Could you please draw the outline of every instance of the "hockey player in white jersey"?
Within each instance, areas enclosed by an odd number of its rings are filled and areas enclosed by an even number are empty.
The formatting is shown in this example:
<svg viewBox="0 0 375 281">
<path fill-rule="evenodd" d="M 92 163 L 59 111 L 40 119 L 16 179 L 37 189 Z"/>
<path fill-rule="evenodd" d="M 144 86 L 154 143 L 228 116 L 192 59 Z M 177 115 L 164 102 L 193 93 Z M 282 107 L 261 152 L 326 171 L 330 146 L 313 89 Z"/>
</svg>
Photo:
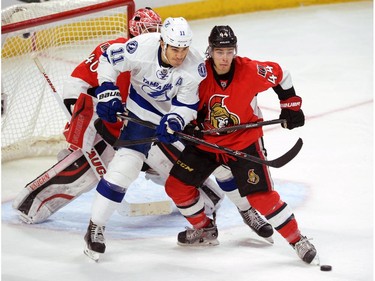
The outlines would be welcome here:
<svg viewBox="0 0 375 281">
<path fill-rule="evenodd" d="M 168 128 L 174 131 L 180 131 L 192 120 L 196 118 L 196 111 L 198 103 L 198 84 L 207 76 L 203 57 L 190 46 L 192 41 L 192 32 L 185 18 L 167 18 L 164 22 L 160 33 L 143 34 L 134 38 L 123 44 L 112 44 L 101 57 L 98 68 L 98 79 L 100 85 L 95 92 L 98 102 L 96 109 L 98 116 L 102 119 L 109 122 L 117 122 L 117 114 L 125 111 L 122 104 L 118 87 L 114 84 L 120 72 L 131 71 L 131 84 L 126 104 L 129 116 L 148 121 L 156 125 L 161 124 L 156 130 L 145 127 L 129 122 L 120 135 L 120 139 L 127 140 L 133 140 L 152 137 L 157 134 L 160 140 L 169 143 L 177 141 L 174 135 L 167 132 Z M 85 236 L 86 246 L 85 253 L 90 256 L 105 252 L 104 228 L 107 222 L 123 199 L 127 189 L 138 176 L 152 144 L 140 144 L 118 149 L 113 159 L 109 164 L 107 172 L 98 183 L 96 197 L 93 203 L 90 222 Z"/>
</svg>

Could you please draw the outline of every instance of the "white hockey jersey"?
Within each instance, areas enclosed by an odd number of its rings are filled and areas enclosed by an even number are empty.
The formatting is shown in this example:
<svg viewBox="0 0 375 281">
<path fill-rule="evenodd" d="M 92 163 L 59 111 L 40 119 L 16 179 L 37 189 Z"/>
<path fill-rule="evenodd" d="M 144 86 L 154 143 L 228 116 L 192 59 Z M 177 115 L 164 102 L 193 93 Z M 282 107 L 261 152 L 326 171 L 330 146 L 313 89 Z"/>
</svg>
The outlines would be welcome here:
<svg viewBox="0 0 375 281">
<path fill-rule="evenodd" d="M 162 66 L 161 62 L 160 33 L 147 33 L 136 37 L 125 43 L 112 44 L 101 57 L 98 69 L 98 75 L 99 85 L 107 81 L 115 83 L 117 76 L 122 72 L 127 71 L 131 72 L 131 83 L 126 104 L 128 110 L 132 112 L 143 120 L 149 121 L 155 124 L 159 124 L 161 117 L 168 113 L 176 113 L 184 120 L 185 124 L 196 118 L 196 110 L 199 102 L 198 91 L 199 84 L 206 76 L 206 70 L 203 57 L 196 50 L 191 47 L 184 61 L 180 66 L 167 68 Z"/>
</svg>

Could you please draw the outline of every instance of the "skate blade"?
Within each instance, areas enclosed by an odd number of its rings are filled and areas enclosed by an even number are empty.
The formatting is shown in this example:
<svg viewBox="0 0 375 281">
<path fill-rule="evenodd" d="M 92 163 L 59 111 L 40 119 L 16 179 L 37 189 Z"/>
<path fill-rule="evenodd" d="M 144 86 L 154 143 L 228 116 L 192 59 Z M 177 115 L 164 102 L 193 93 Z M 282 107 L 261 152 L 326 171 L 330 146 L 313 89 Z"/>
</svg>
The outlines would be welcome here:
<svg viewBox="0 0 375 281">
<path fill-rule="evenodd" d="M 261 237 L 271 244 L 274 244 L 274 241 L 272 236 L 268 237 Z"/>
<path fill-rule="evenodd" d="M 84 250 L 84 254 L 96 262 L 98 262 L 100 257 L 100 254 L 97 252 L 91 250 L 86 247 Z"/>
<path fill-rule="evenodd" d="M 312 260 L 310 264 L 313 265 L 321 266 L 320 265 L 320 260 L 318 255 L 316 255 L 313 260 Z"/>
<path fill-rule="evenodd" d="M 212 246 L 216 246 L 220 244 L 218 240 L 216 239 L 212 240 L 205 240 L 202 242 L 200 242 L 189 244 L 178 242 L 177 243 L 178 245 L 186 247 L 199 247 Z"/>
</svg>

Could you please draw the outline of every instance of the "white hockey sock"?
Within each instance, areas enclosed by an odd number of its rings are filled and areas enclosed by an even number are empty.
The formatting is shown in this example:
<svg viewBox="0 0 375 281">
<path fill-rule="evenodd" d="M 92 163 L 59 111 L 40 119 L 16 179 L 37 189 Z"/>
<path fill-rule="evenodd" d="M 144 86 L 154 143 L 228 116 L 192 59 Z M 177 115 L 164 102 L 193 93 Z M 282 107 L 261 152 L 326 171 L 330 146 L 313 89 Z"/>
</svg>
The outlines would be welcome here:
<svg viewBox="0 0 375 281">
<path fill-rule="evenodd" d="M 98 225 L 103 226 L 104 226 L 111 216 L 121 203 L 109 200 L 109 199 L 103 196 L 97 192 L 92 207 L 92 213 L 91 218 L 92 222 Z"/>
<path fill-rule="evenodd" d="M 228 196 L 228 197 L 237 207 L 240 211 L 245 211 L 249 209 L 250 209 L 251 206 L 249 202 L 246 197 L 241 197 L 237 188 L 235 190 L 227 192 L 224 193 Z"/>
</svg>

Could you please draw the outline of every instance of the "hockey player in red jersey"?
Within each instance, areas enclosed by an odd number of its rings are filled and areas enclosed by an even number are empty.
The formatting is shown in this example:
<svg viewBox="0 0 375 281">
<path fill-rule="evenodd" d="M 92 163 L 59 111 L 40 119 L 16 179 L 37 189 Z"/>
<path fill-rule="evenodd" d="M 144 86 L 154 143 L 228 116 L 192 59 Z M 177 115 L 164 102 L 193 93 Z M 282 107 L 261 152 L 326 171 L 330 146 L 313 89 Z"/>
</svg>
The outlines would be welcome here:
<svg viewBox="0 0 375 281">
<path fill-rule="evenodd" d="M 257 94 L 271 88 L 275 91 L 280 101 L 281 109 L 280 118 L 287 121 L 286 128 L 291 129 L 304 125 L 304 115 L 301 109 L 302 99 L 296 95 L 289 72 L 273 62 L 262 62 L 243 57 L 237 56 L 237 39 L 230 26 L 215 26 L 212 30 L 208 39 L 209 43 L 206 54 L 207 78 L 201 82 L 199 89 L 200 102 L 198 111 L 203 118 L 197 122 L 205 129 L 218 128 L 263 120 L 262 114 L 257 104 Z M 174 165 L 165 186 L 168 194 L 173 200 L 178 208 L 183 211 L 187 206 L 191 208 L 195 204 L 198 192 L 194 187 L 212 172 L 219 165 L 223 164 L 229 166 L 234 176 L 233 180 L 238 186 L 241 196 L 247 198 L 251 205 L 267 218 L 270 223 L 286 240 L 296 251 L 298 255 L 304 262 L 309 263 L 318 259 L 316 249 L 305 236 L 301 235 L 295 216 L 287 204 L 274 189 L 273 182 L 267 166 L 248 161 L 202 145 L 187 145 L 179 158 L 179 162 L 192 169 L 187 170 L 178 165 Z M 266 159 L 266 151 L 263 145 L 263 132 L 262 127 L 252 129 L 240 130 L 223 134 L 203 135 L 204 140 L 225 147 L 235 150 L 239 150 L 262 159 Z M 185 245 L 218 244 L 217 240 L 218 232 L 214 221 L 202 211 L 186 218 L 194 227 L 178 234 L 178 245 Z M 224 191 L 232 185 L 228 182 L 218 182 Z"/>
</svg>

